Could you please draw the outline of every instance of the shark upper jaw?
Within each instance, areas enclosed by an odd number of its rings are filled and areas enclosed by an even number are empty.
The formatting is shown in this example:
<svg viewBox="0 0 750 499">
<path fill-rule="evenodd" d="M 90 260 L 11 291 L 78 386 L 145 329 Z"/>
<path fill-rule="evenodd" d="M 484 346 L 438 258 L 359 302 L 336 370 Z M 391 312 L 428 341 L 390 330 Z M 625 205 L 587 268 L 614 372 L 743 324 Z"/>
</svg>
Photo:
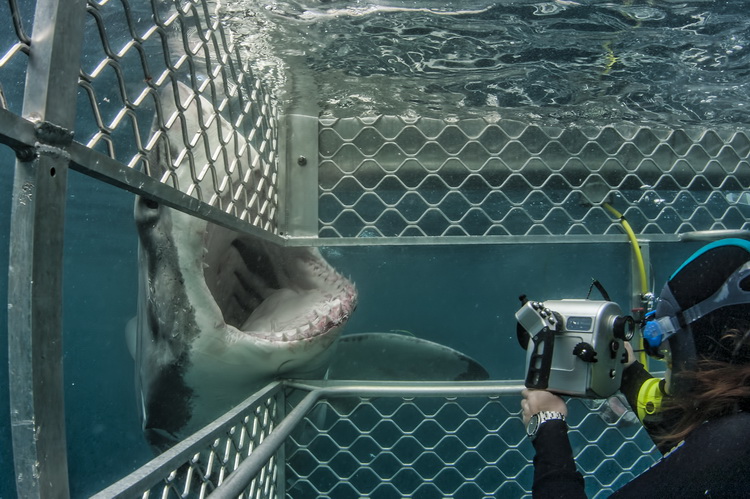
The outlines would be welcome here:
<svg viewBox="0 0 750 499">
<path fill-rule="evenodd" d="M 212 224 L 207 224 L 204 238 L 202 263 L 205 288 L 201 287 L 199 292 L 210 292 L 202 299 L 215 302 L 213 322 L 237 340 L 262 345 L 276 344 L 281 348 L 290 348 L 295 343 L 314 341 L 317 337 L 335 332 L 348 318 L 356 305 L 356 292 L 353 285 L 333 269 L 315 250 L 308 248 L 283 248 L 250 236 L 243 236 Z M 216 314 L 217 307 L 221 314 Z"/>
</svg>

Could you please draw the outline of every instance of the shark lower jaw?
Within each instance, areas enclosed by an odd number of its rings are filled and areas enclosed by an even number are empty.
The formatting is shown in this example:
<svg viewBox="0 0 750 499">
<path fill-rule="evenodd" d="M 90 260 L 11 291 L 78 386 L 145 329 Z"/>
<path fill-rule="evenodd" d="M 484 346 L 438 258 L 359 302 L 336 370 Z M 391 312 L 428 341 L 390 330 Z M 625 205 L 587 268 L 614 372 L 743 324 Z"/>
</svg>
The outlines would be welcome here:
<svg viewBox="0 0 750 499">
<path fill-rule="evenodd" d="M 240 341 L 285 347 L 298 342 L 308 343 L 322 337 L 336 334 L 356 307 L 356 291 L 353 284 L 334 270 L 315 249 L 278 246 L 249 236 L 243 236 L 209 223 L 205 234 L 202 263 L 203 275 L 210 298 L 221 313 L 220 319 L 231 333 Z"/>
</svg>

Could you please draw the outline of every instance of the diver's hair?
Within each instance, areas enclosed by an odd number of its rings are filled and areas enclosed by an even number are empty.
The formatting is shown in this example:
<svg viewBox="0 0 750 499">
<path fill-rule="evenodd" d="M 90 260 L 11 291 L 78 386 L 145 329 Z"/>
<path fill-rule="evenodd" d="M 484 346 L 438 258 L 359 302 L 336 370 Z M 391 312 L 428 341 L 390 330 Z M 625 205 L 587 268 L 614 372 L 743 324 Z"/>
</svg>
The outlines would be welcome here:
<svg viewBox="0 0 750 499">
<path fill-rule="evenodd" d="M 731 359 L 700 358 L 695 370 L 685 371 L 677 374 L 681 382 L 686 381 L 684 385 L 690 387 L 687 391 L 665 399 L 662 410 L 662 414 L 665 420 L 677 422 L 667 431 L 655 437 L 661 448 L 670 448 L 684 439 L 694 430 L 706 421 L 736 413 L 742 410 L 750 411 L 750 359 L 746 356 L 750 349 L 750 323 L 743 321 L 735 321 L 732 328 L 724 331 L 719 340 L 722 348 L 734 353 Z"/>
</svg>

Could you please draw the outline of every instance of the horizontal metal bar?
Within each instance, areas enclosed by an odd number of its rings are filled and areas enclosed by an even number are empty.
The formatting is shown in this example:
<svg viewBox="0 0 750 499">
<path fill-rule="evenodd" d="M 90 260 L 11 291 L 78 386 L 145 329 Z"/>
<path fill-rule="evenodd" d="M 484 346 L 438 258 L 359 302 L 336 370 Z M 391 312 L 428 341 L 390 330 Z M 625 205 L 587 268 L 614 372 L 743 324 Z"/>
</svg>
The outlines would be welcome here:
<svg viewBox="0 0 750 499">
<path fill-rule="evenodd" d="M 160 182 L 149 176 L 139 171 L 129 167 L 98 152 L 94 151 L 75 141 L 68 150 L 73 162 L 71 168 L 92 177 L 141 196 L 158 201 L 170 207 L 238 232 L 254 236 L 276 244 L 284 245 L 284 240 L 280 236 L 269 233 L 247 222 Z"/>
<path fill-rule="evenodd" d="M 28 148 L 32 148 L 37 141 L 35 127 L 34 123 L 19 116 L 9 110 L 0 108 L 0 142 L 7 145 L 16 150 Z"/>
<path fill-rule="evenodd" d="M 690 242 L 693 241 L 713 241 L 725 238 L 737 238 L 750 240 L 750 230 L 708 230 L 704 231 L 694 231 L 680 234 L 679 237 L 680 241 Z"/>
<path fill-rule="evenodd" d="M 160 482 L 170 473 L 192 458 L 197 451 L 207 446 L 228 428 L 237 423 L 242 416 L 267 399 L 273 396 L 283 388 L 283 383 L 277 381 L 271 383 L 248 398 L 243 402 L 191 436 L 183 440 L 170 449 L 137 470 L 93 496 L 94 499 L 124 498 L 133 497 L 149 489 Z"/>
<path fill-rule="evenodd" d="M 559 244 L 563 243 L 580 244 L 628 243 L 627 235 L 622 234 L 592 235 L 537 235 L 453 236 L 369 237 L 365 238 L 349 237 L 328 238 L 280 236 L 266 233 L 250 224 L 159 182 L 141 172 L 128 167 L 102 154 L 75 142 L 70 147 L 73 169 L 134 193 L 160 200 L 166 205 L 236 231 L 253 235 L 282 246 L 292 247 L 337 246 L 455 245 L 506 244 Z M 35 140 L 34 124 L 6 110 L 0 109 L 0 141 L 16 149 L 33 146 Z M 697 240 L 705 235 L 701 232 L 678 234 L 649 234 L 641 239 L 657 243 L 672 243 Z M 725 236 L 715 231 L 709 231 L 711 237 L 747 237 L 747 231 L 728 231 Z"/>
<path fill-rule="evenodd" d="M 441 237 L 437 236 L 349 238 L 288 237 L 269 234 L 231 215 L 204 203 L 102 154 L 87 148 L 80 143 L 74 142 L 69 149 L 73 161 L 72 168 L 82 173 L 137 194 L 160 200 L 166 205 L 194 215 L 227 228 L 259 237 L 279 245 L 292 247 L 311 246 L 378 246 L 401 245 L 466 245 L 489 244 L 550 244 L 571 243 L 576 244 L 627 243 L 627 236 L 623 234 L 551 236 L 538 235 L 526 236 L 515 235 L 503 236 L 459 236 Z M 34 124 L 6 110 L 0 110 L 0 141 L 16 149 L 33 146 L 35 141 Z M 688 234 L 649 234 L 645 239 L 652 242 L 676 242 L 692 240 Z"/>
<path fill-rule="evenodd" d="M 524 386 L 522 380 L 467 382 L 390 382 L 289 380 L 273 382 L 206 427 L 184 440 L 131 474 L 95 495 L 95 499 L 131 497 L 149 489 L 160 482 L 171 472 L 190 459 L 198 450 L 208 445 L 242 416 L 262 402 L 286 387 L 309 392 L 302 400 L 228 477 L 212 494 L 212 498 L 237 497 L 279 449 L 289 435 L 319 400 L 326 398 L 349 397 L 448 397 L 474 397 L 478 396 L 493 397 L 512 395 L 519 395 Z"/>
<path fill-rule="evenodd" d="M 372 397 L 467 397 L 486 396 L 490 397 L 519 394 L 525 388 L 523 380 L 460 382 L 392 382 L 348 381 L 300 381 L 295 380 L 285 382 L 291 388 L 319 392 L 319 398 L 350 397 L 354 396 L 367 398 Z"/>
<path fill-rule="evenodd" d="M 624 243 L 629 242 L 625 234 L 589 235 L 535 235 L 455 236 L 369 237 L 365 238 L 343 237 L 330 238 L 279 236 L 267 233 L 233 216 L 159 182 L 141 172 L 128 167 L 100 153 L 75 142 L 70 147 L 73 169 L 139 195 L 149 196 L 167 205 L 236 231 L 250 234 L 280 245 L 290 247 L 317 246 L 386 246 L 409 245 L 449 245 L 510 244 L 559 244 L 563 243 L 580 244 Z M 0 109 L 0 141 L 18 150 L 24 147 L 33 147 L 35 141 L 34 124 L 6 110 Z M 657 243 L 672 243 L 702 240 L 706 238 L 737 237 L 748 238 L 748 231 L 702 231 L 679 234 L 649 234 L 640 238 Z"/>
<path fill-rule="evenodd" d="M 425 236 L 391 237 L 323 237 L 319 238 L 305 237 L 290 237 L 285 239 L 285 246 L 392 246 L 415 245 L 473 245 L 492 244 L 496 245 L 505 244 L 560 244 L 565 243 L 580 244 L 629 243 L 627 235 L 611 234 L 609 235 L 550 235 L 466 236 Z M 646 235 L 638 235 L 639 240 L 661 243 L 674 243 L 683 241 L 679 234 L 648 234 Z"/>
<path fill-rule="evenodd" d="M 397 176 L 402 179 L 427 172 L 444 178 L 451 177 L 464 178 L 473 175 L 479 175 L 495 184 L 501 184 L 509 173 L 535 179 L 546 179 L 552 174 L 572 178 L 586 178 L 593 174 L 605 179 L 611 177 L 618 178 L 624 166 L 618 161 L 606 162 L 595 171 L 581 161 L 570 161 L 558 169 L 553 169 L 542 161 L 536 162 L 530 161 L 522 166 L 516 164 L 512 169 L 500 162 L 488 163 L 479 170 L 471 172 L 460 162 L 447 162 L 436 169 L 417 161 L 400 164 L 404 159 L 400 156 L 391 159 L 372 156 L 366 159 L 374 160 L 385 166 L 380 169 L 364 170 L 350 175 L 365 185 L 371 185 L 379 181 L 384 173 Z M 727 173 L 720 169 L 710 169 L 700 174 L 710 182 L 706 185 L 702 184 L 693 188 L 700 191 L 713 190 L 709 185 L 720 185 Z M 688 185 L 695 173 L 689 170 L 674 169 L 670 172 L 662 170 L 662 174 L 668 174 L 680 185 Z M 342 173 L 337 169 L 325 168 L 320 171 L 320 182 L 327 185 L 337 180 Z M 733 174 L 744 186 L 750 181 L 750 169 L 738 168 Z M 451 156 L 461 160 L 461 154 Z M 649 156 L 644 156 L 642 160 L 651 160 Z M 329 159 L 324 157 L 320 163 Z M 575 153 L 570 157 L 577 157 Z"/>
<path fill-rule="evenodd" d="M 200 202 L 196 199 L 159 182 L 137 170 L 130 168 L 107 156 L 87 148 L 79 143 L 74 142 L 69 149 L 73 161 L 72 168 L 80 172 L 136 194 L 151 197 L 167 205 L 236 231 L 251 234 L 279 245 L 291 247 L 314 246 L 373 246 L 418 245 L 467 245 L 490 244 L 550 244 L 571 243 L 576 244 L 627 243 L 627 236 L 623 234 L 551 236 L 538 235 L 526 236 L 515 235 L 503 236 L 457 236 L 443 237 L 437 236 L 345 238 L 292 237 L 269 234 L 229 214 Z M 33 147 L 35 139 L 35 124 L 8 111 L 0 109 L 0 141 L 18 150 L 27 147 Z M 652 242 L 668 243 L 693 240 L 689 234 L 649 234 L 645 239 Z"/>
</svg>

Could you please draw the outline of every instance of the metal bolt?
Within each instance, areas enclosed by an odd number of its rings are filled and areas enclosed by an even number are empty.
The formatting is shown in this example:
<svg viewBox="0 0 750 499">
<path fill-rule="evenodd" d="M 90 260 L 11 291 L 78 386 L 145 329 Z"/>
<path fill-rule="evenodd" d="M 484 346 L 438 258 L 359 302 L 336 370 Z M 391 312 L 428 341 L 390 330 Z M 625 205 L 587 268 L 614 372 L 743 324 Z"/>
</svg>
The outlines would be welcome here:
<svg viewBox="0 0 750 499">
<path fill-rule="evenodd" d="M 20 147 L 15 150 L 16 156 L 20 161 L 25 162 L 29 162 L 33 160 L 36 156 L 36 150 L 31 147 Z"/>
<path fill-rule="evenodd" d="M 301 166 L 306 166 L 307 162 L 307 158 L 304 156 L 299 156 L 297 160 L 298 165 Z"/>
</svg>

